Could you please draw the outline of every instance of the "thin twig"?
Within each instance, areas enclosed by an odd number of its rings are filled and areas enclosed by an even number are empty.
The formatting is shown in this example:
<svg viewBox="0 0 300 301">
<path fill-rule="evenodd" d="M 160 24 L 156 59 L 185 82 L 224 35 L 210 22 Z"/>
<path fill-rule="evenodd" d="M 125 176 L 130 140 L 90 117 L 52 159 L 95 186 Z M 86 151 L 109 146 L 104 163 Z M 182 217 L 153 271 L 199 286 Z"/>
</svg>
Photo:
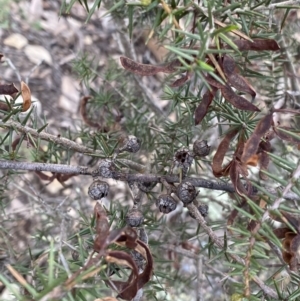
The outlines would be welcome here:
<svg viewBox="0 0 300 301">
<path fill-rule="evenodd" d="M 193 203 L 190 203 L 187 207 L 192 216 L 195 216 L 195 218 L 199 223 L 203 229 L 209 236 L 214 243 L 218 248 L 223 249 L 224 247 L 224 243 L 216 234 L 206 223 L 205 219 L 202 217 L 197 208 Z M 256 276 L 252 276 L 252 280 L 256 283 L 257 283 L 264 293 L 272 297 L 273 298 L 277 299 L 278 297 L 277 293 L 271 288 L 264 284 L 265 283 Z M 228 249 L 227 253 L 233 260 L 242 265 L 245 266 L 245 260 L 243 259 L 239 256 L 235 254 L 232 254 Z"/>
<path fill-rule="evenodd" d="M 160 0 L 162 6 L 165 11 L 168 15 L 172 15 L 172 12 L 168 5 L 166 4 L 164 0 Z M 181 30 L 181 28 L 178 22 L 174 16 L 172 16 L 172 21 L 174 25 L 177 29 Z"/>
<path fill-rule="evenodd" d="M 12 120 L 8 120 L 10 121 L 4 122 L 0 121 L 0 127 L 8 129 L 12 128 L 22 133 L 29 134 L 33 137 L 42 139 L 43 140 L 55 143 L 56 144 L 63 146 L 68 149 L 71 149 L 80 153 L 83 153 L 92 155 L 103 156 L 103 154 L 101 151 L 86 147 L 68 139 L 60 136 L 57 136 L 43 132 L 38 132 L 38 131 L 27 126 L 24 126 L 19 123 Z"/>
<path fill-rule="evenodd" d="M 10 59 L 6 58 L 5 60 L 13 71 L 14 71 L 17 77 L 19 82 L 21 82 L 21 77 L 19 72 L 15 66 L 11 61 Z"/>
</svg>

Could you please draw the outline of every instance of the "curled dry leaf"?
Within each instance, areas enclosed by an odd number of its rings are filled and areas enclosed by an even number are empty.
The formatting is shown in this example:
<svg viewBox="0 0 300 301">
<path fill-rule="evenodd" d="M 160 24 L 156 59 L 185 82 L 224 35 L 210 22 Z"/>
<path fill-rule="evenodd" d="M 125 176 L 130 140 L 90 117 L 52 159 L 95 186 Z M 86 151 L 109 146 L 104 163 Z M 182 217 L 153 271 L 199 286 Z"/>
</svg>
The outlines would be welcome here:
<svg viewBox="0 0 300 301">
<path fill-rule="evenodd" d="M 136 62 L 133 60 L 129 58 L 121 56 L 120 59 L 122 66 L 127 70 L 133 73 L 144 76 L 149 76 L 154 75 L 160 72 L 167 73 L 172 73 L 176 71 L 177 69 L 181 64 L 179 60 L 174 60 L 167 64 L 160 66 L 156 66 L 148 64 L 143 64 Z"/>
<path fill-rule="evenodd" d="M 237 193 L 241 195 L 244 194 L 248 195 L 246 190 L 241 182 L 239 174 L 239 169 L 237 160 L 233 160 L 230 169 L 230 173 L 229 173 L 231 181 Z"/>
<path fill-rule="evenodd" d="M 132 300 L 136 295 L 139 289 L 143 287 L 151 278 L 153 270 L 153 259 L 150 251 L 147 245 L 139 239 L 135 230 L 129 227 L 126 228 L 109 231 L 109 225 L 105 209 L 98 202 L 95 206 L 94 211 L 96 222 L 96 238 L 94 244 L 94 251 L 99 253 L 96 257 L 91 256 L 89 260 L 82 269 L 79 270 L 70 277 L 64 284 L 64 289 L 71 290 L 77 282 L 76 279 L 83 271 L 87 271 L 90 267 L 96 267 L 91 272 L 81 276 L 80 280 L 89 278 L 98 273 L 101 268 L 99 265 L 100 260 L 103 255 L 107 262 L 128 266 L 132 271 L 127 281 L 118 281 L 114 280 L 106 281 L 106 283 L 112 287 L 117 289 L 119 293 L 118 297 L 127 300 Z M 123 251 L 110 251 L 106 248 L 113 242 L 124 247 L 131 249 L 141 254 L 146 259 L 146 265 L 142 273 L 139 274 L 138 268 L 134 260 L 131 255 Z"/>
<path fill-rule="evenodd" d="M 242 162 L 245 163 L 254 155 L 257 153 L 261 138 L 265 135 L 270 128 L 273 120 L 273 113 L 271 112 L 259 121 L 253 133 L 249 138 L 246 143 L 244 149 L 241 159 Z"/>
<path fill-rule="evenodd" d="M 209 107 L 217 91 L 217 89 L 213 87 L 210 88 L 212 88 L 211 91 L 209 90 L 204 94 L 200 103 L 196 109 L 195 112 L 195 125 L 199 125 L 207 113 Z"/>
<path fill-rule="evenodd" d="M 190 79 L 190 76 L 188 72 L 186 72 L 186 74 L 173 82 L 170 86 L 171 87 L 179 87 L 181 86 Z"/>
<path fill-rule="evenodd" d="M 19 92 L 17 88 L 13 85 L 15 84 L 10 84 L 8 85 L 0 85 L 0 94 L 3 95 L 13 95 Z"/>
<path fill-rule="evenodd" d="M 90 119 L 88 115 L 87 105 L 89 100 L 92 99 L 92 96 L 84 96 L 80 101 L 80 113 L 83 120 L 88 126 L 96 128 L 100 131 L 104 132 L 108 132 L 113 129 L 117 130 L 121 129 L 118 127 L 120 126 L 119 123 L 121 121 L 122 115 L 119 115 L 115 116 L 115 120 L 114 127 L 112 128 L 103 125 L 99 122 L 96 122 Z"/>
<path fill-rule="evenodd" d="M 259 145 L 258 154 L 260 168 L 259 175 L 260 179 L 265 180 L 269 179 L 267 175 L 262 172 L 265 170 L 267 170 L 270 162 L 270 160 L 269 156 L 267 152 L 270 152 L 271 150 L 271 145 L 269 141 L 261 141 Z"/>
<path fill-rule="evenodd" d="M 5 112 L 9 111 L 9 107 L 6 103 L 0 102 L 0 109 L 1 111 L 5 111 Z"/>
<path fill-rule="evenodd" d="M 93 248 L 95 251 L 100 253 L 100 251 L 107 247 L 108 241 L 107 243 L 107 238 L 109 234 L 109 224 L 106 212 L 102 205 L 98 203 L 97 203 L 94 208 L 94 212 L 96 223 L 96 237 L 94 242 L 94 246 Z"/>
<path fill-rule="evenodd" d="M 27 84 L 22 81 L 21 84 L 21 93 L 23 100 L 22 111 L 24 112 L 28 110 L 31 106 L 31 92 Z"/>
<path fill-rule="evenodd" d="M 260 111 L 257 107 L 241 96 L 237 95 L 232 89 L 229 85 L 228 85 L 221 87 L 221 92 L 224 98 L 235 107 L 242 110 L 254 111 L 258 112 Z"/>
<path fill-rule="evenodd" d="M 282 253 L 284 261 L 289 264 L 291 270 L 296 271 L 298 268 L 299 255 L 300 243 L 300 226 L 299 217 L 293 215 L 284 211 L 280 211 L 281 216 L 276 216 L 270 215 L 274 219 L 280 221 L 286 224 L 286 227 L 273 230 L 274 234 L 280 239 L 282 239 L 283 252 Z M 289 225 L 290 225 L 295 229 L 291 229 Z M 296 233 L 293 231 L 296 230 Z"/>
<path fill-rule="evenodd" d="M 87 105 L 88 101 L 93 97 L 90 96 L 86 96 L 82 98 L 80 102 L 80 113 L 84 122 L 91 127 L 99 128 L 102 126 L 97 122 L 95 122 L 89 119 L 87 111 Z"/>
<path fill-rule="evenodd" d="M 111 285 L 112 283 L 114 287 L 116 287 L 119 292 L 118 297 L 119 297 L 126 300 L 130 300 L 134 298 L 138 290 L 138 284 L 137 280 L 138 274 L 138 270 L 136 265 L 134 261 L 130 255 L 122 251 L 109 251 L 107 255 L 106 254 L 105 259 L 107 262 L 114 263 L 120 265 L 127 266 L 133 271 L 126 282 L 121 281 L 117 281 L 111 280 Z"/>
<path fill-rule="evenodd" d="M 275 51 L 279 50 L 280 48 L 276 41 L 272 39 L 253 39 L 253 42 L 246 40 L 237 40 L 233 41 L 240 51 L 246 51 L 250 50 L 255 51 L 262 51 L 266 50 Z"/>
<path fill-rule="evenodd" d="M 230 214 L 227 221 L 227 225 L 229 226 L 233 225 L 234 222 L 237 216 L 239 211 L 237 209 L 233 209 Z M 242 198 L 242 202 L 236 206 L 239 208 L 243 208 L 247 203 L 246 199 L 244 198 Z"/>
<path fill-rule="evenodd" d="M 236 135 L 239 131 L 239 129 L 237 128 L 232 128 L 234 129 L 230 129 L 223 139 L 221 143 L 219 145 L 215 154 L 213 158 L 212 165 L 213 174 L 217 177 L 219 177 L 223 176 L 223 170 L 222 166 L 225 155 L 229 147 L 231 141 Z"/>
<path fill-rule="evenodd" d="M 252 96 L 252 99 L 254 99 L 256 95 L 256 92 L 255 92 L 253 87 L 249 84 L 245 78 L 238 74 L 238 70 L 237 70 L 235 62 L 230 56 L 226 55 L 225 54 L 222 64 L 223 70 L 227 78 L 229 85 L 230 85 L 238 90 L 243 92 L 248 93 Z"/>
<path fill-rule="evenodd" d="M 214 87 L 218 89 L 221 89 L 225 86 L 219 82 L 212 77 L 211 75 L 207 75 L 205 78 L 205 79 L 210 85 L 210 86 Z"/>
</svg>

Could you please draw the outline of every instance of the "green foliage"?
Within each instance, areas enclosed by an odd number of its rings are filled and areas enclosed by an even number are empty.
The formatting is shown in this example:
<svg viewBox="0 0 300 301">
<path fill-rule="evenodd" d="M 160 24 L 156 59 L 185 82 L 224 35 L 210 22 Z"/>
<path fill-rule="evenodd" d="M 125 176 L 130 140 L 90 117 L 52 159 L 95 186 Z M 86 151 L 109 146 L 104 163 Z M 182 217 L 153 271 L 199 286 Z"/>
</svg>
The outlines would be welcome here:
<svg viewBox="0 0 300 301">
<path fill-rule="evenodd" d="M 91 22 L 101 8 L 104 12 L 101 17 L 110 16 L 116 24 L 122 55 L 140 62 L 141 56 L 136 54 L 134 42 L 141 29 L 150 28 L 145 38 L 146 43 L 154 37 L 169 52 L 164 63 L 178 60 L 180 67 L 163 78 L 142 76 L 119 67 L 118 63 L 110 57 L 104 67 L 100 67 L 98 58 L 82 52 L 73 62 L 73 71 L 91 98 L 80 107 L 85 113 L 73 129 L 60 129 L 60 136 L 79 142 L 92 150 L 88 167 L 95 166 L 98 158 L 116 158 L 117 172 L 133 174 L 137 171 L 168 176 L 174 162 L 174 153 L 179 149 L 190 148 L 196 139 L 208 139 L 213 151 L 206 159 L 198 159 L 187 175 L 212 181 L 211 162 L 222 140 L 231 128 L 238 128 L 246 140 L 255 132 L 257 124 L 276 104 L 284 99 L 285 109 L 297 108 L 299 99 L 295 66 L 298 43 L 292 35 L 294 27 L 291 14 L 296 6 L 284 6 L 268 1 L 245 0 L 239 1 L 208 0 L 204 1 L 97 1 L 73 0 L 63 2 L 60 14 L 71 14 L 76 5 L 82 5 L 86 11 L 86 23 Z M 246 166 L 251 184 L 259 191 L 254 196 L 241 193 L 225 193 L 201 188 L 198 199 L 210 205 L 208 225 L 222 243 L 218 245 L 203 226 L 190 217 L 186 208 L 181 207 L 171 218 L 160 215 L 154 204 L 157 197 L 166 187 L 160 184 L 152 191 L 145 194 L 141 207 L 145 220 L 143 225 L 149 237 L 149 247 L 154 258 L 154 274 L 151 281 L 145 285 L 142 300 L 225 300 L 300 300 L 299 278 L 282 258 L 284 251 L 284 238 L 276 236 L 273 229 L 286 226 L 294 233 L 300 231 L 282 212 L 291 212 L 299 217 L 299 151 L 293 142 L 299 140 L 299 117 L 287 117 L 285 112 L 278 114 L 287 127 L 280 130 L 291 138 L 287 142 L 276 139 L 267 155 L 270 159 L 269 170 L 261 170 L 268 180 L 259 179 L 258 168 Z M 129 277 L 128 269 L 101 259 L 99 265 L 83 272 L 93 277 L 78 276 L 75 286 L 68 292 L 60 285 L 84 266 L 91 255 L 96 235 L 96 221 L 90 210 L 75 209 L 80 218 L 77 228 L 68 229 L 66 237 L 62 238 L 62 231 L 53 234 L 49 228 L 38 228 L 33 240 L 37 244 L 12 265 L 16 275 L 31 275 L 30 282 L 10 277 L 13 272 L 0 275 L 0 280 L 14 295 L 17 300 L 92 300 L 118 294 L 107 286 L 112 273 L 117 280 Z M 9 160 L 64 164 L 70 164 L 77 151 L 50 139 L 43 139 L 37 135 L 46 131 L 47 120 L 38 119 L 33 109 L 24 115 L 21 107 L 7 102 L 12 108 L 3 112 L 1 127 L 8 130 L 0 133 L 1 160 Z M 203 120 L 195 127 L 194 114 L 205 93 L 212 88 L 208 81 L 207 75 L 224 87 L 226 78 L 216 69 L 224 55 L 232 57 L 237 66 L 234 75 L 239 74 L 250 81 L 257 93 L 254 103 L 261 111 L 241 110 L 228 101 L 220 89 L 216 92 Z M 132 207 L 132 193 L 125 187 L 114 186 L 114 197 L 105 207 L 111 230 L 125 227 L 127 211 Z M 237 41 L 247 39 L 253 41 L 257 39 L 276 39 L 282 49 L 276 52 L 267 50 L 243 51 Z M 134 135 L 143 140 L 140 153 L 115 153 L 125 135 Z M 5 212 L 10 200 L 9 192 L 4 182 L 15 178 L 14 172 L 1 176 L 0 193 L 1 211 Z M 55 225 L 58 216 L 62 226 L 69 215 L 60 213 L 59 204 L 45 205 L 49 225 Z M 38 134 L 24 130 L 14 148 L 16 128 L 11 122 L 16 122 L 34 129 Z M 239 135 L 231 141 L 225 159 L 225 164 L 235 158 Z M 171 86 L 181 74 L 189 74 L 189 79 L 179 87 Z M 4 226 L 0 228 L 8 246 L 9 229 Z M 232 184 L 228 174 L 219 182 Z M 28 193 L 29 199 L 40 200 L 38 195 Z M 127 250 L 123 247 L 112 245 L 111 250 Z M 73 199 L 80 201 L 79 193 Z M 285 196 L 289 201 L 280 201 Z M 23 146 L 28 143 L 30 150 Z M 243 173 L 242 182 L 247 178 Z"/>
</svg>

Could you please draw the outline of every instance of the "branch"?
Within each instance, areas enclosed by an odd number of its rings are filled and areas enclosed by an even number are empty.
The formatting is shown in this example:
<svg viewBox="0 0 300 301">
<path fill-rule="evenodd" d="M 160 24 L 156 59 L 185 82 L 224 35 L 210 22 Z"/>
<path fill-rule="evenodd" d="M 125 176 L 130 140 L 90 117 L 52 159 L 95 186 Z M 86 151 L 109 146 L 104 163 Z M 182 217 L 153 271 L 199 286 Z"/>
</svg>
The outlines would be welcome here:
<svg viewBox="0 0 300 301">
<path fill-rule="evenodd" d="M 52 142 L 59 145 L 63 146 L 68 149 L 71 149 L 80 153 L 82 153 L 92 155 L 103 156 L 103 153 L 101 151 L 92 149 L 93 148 L 86 147 L 68 139 L 58 136 L 53 135 L 43 132 L 38 132 L 38 131 L 27 126 L 24 126 L 19 123 L 15 121 L 10 120 L 6 122 L 4 122 L 0 121 L 0 127 L 8 129 L 12 128 L 22 133 L 26 134 L 30 134 L 32 137 L 39 138 L 46 141 Z"/>
<path fill-rule="evenodd" d="M 35 171 L 46 171 L 54 173 L 86 175 L 92 176 L 102 176 L 94 172 L 97 171 L 97 167 L 92 167 L 57 164 L 46 163 L 26 162 L 22 162 L 6 160 L 0 160 L 0 169 L 22 170 Z M 173 175 L 166 175 L 148 174 L 140 173 L 134 174 L 118 172 L 113 172 L 113 179 L 128 182 L 143 182 L 148 183 L 155 182 L 160 183 L 164 180 L 170 183 L 180 183 L 180 179 L 179 176 Z M 185 177 L 184 180 L 189 182 L 196 187 L 207 188 L 205 189 L 216 190 L 232 193 L 236 191 L 233 186 L 224 182 L 220 182 L 193 177 Z M 294 201 L 299 201 L 299 196 L 292 192 L 284 191 L 281 196 L 281 198 Z M 134 169 L 143 168 L 138 163 L 137 167 L 134 162 L 124 159 L 118 159 L 123 163 Z M 278 198 L 278 192 L 272 188 L 266 190 Z M 63 138 L 58 138 L 70 141 L 70 140 Z"/>
<path fill-rule="evenodd" d="M 27 162 L 21 162 L 5 160 L 0 160 L 0 169 L 22 170 L 35 171 L 46 171 L 55 173 L 89 175 L 98 175 L 94 173 L 97 168 L 93 168 L 81 166 L 77 166 L 58 164 L 45 163 Z M 113 179 L 121 181 L 132 182 L 161 182 L 162 179 L 164 179 L 169 183 L 179 183 L 180 181 L 179 177 L 174 175 L 166 175 L 144 174 L 131 174 L 127 173 L 115 172 L 113 178 Z M 185 180 L 190 182 L 196 187 L 200 187 L 215 190 L 220 190 L 228 192 L 234 192 L 234 186 L 225 183 L 210 181 L 203 179 L 198 178 L 186 177 Z"/>
</svg>

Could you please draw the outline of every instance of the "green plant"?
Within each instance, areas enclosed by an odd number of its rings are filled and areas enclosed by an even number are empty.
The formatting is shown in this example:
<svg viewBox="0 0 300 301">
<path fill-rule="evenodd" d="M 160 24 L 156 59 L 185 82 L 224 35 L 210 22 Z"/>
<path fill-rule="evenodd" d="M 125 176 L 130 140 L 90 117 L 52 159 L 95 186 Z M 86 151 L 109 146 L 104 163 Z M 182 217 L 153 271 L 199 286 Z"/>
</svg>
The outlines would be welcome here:
<svg viewBox="0 0 300 301">
<path fill-rule="evenodd" d="M 299 300 L 298 251 L 299 219 L 299 126 L 298 117 L 299 85 L 296 73 L 296 40 L 291 34 L 298 1 L 273 2 L 268 0 L 220 1 L 216 0 L 196 1 L 95 1 L 91 7 L 85 0 L 62 3 L 61 14 L 71 14 L 75 4 L 86 8 L 86 21 L 90 22 L 100 8 L 115 21 L 116 35 L 122 54 L 119 59 L 123 69 L 110 59 L 100 71 L 96 58 L 87 53 L 79 55 L 73 63 L 73 68 L 87 93 L 80 101 L 81 120 L 75 129 L 56 136 L 46 132 L 47 122 L 39 120 L 32 109 L 14 103 L 18 91 L 12 86 L 0 85 L 0 93 L 12 95 L 12 99 L 1 102 L 2 118 L 1 152 L 0 169 L 8 169 L 6 181 L 14 183 L 18 170 L 33 170 L 43 182 L 57 180 L 64 186 L 67 179 L 90 176 L 89 194 L 95 201 L 109 195 L 109 191 L 116 193 L 109 203 L 96 203 L 94 211 L 76 208 L 81 219 L 77 229 L 67 229 L 68 213 L 60 210 L 64 202 L 50 206 L 40 197 L 28 192 L 30 199 L 35 199 L 44 206 L 49 223 L 61 222 L 61 230 L 53 234 L 50 229 L 41 229 L 34 239 L 36 244 L 27 254 L 33 265 L 14 258 L 14 265 L 8 265 L 0 280 L 19 300 L 91 300 L 113 296 L 127 300 L 225 300 Z M 169 50 L 163 64 L 142 64 L 133 42 L 139 28 L 150 27 L 145 39 L 146 44 L 155 36 L 158 44 Z M 161 82 L 159 74 L 164 74 L 160 97 L 168 102 L 164 106 L 155 100 L 150 87 Z M 10 198 L 11 185 L 1 188 L 3 215 Z M 91 158 L 84 166 L 69 164 L 78 152 Z M 0 229 L 7 249 L 9 245 L 9 222 Z M 24 150 L 24 142 L 30 145 L 35 162 L 28 162 L 28 155 Z M 75 188 L 70 192 L 75 201 L 81 198 Z M 33 277 L 28 280 L 23 276 L 31 273 Z M 104 179 L 113 179 L 109 186 Z M 279 115 L 281 124 L 274 118 Z M 204 280 L 210 287 L 202 286 Z M 50 177 L 44 171 L 53 172 Z M 119 187 L 123 181 L 127 187 Z M 42 253 L 38 245 L 45 247 Z M 207 204 L 210 212 L 207 219 Z"/>
</svg>

